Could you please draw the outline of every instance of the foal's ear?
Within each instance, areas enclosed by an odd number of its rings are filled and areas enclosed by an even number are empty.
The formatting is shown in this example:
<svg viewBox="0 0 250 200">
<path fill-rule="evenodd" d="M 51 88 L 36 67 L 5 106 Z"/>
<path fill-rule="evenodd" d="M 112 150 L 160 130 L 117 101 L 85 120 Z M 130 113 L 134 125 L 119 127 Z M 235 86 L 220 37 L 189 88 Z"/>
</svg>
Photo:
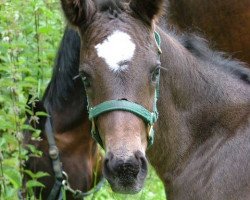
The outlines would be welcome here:
<svg viewBox="0 0 250 200">
<path fill-rule="evenodd" d="M 95 6 L 92 0 L 61 0 L 61 2 L 62 8 L 66 17 L 71 24 L 75 26 L 81 26 L 79 25 L 84 24 L 88 23 L 95 12 L 96 10 Z"/>
<path fill-rule="evenodd" d="M 156 19 L 157 17 L 161 15 L 161 13 L 164 9 L 164 0 L 131 0 L 130 4 L 129 4 L 131 9 L 145 21 L 149 24 L 151 25 L 152 24 L 152 20 Z"/>
</svg>

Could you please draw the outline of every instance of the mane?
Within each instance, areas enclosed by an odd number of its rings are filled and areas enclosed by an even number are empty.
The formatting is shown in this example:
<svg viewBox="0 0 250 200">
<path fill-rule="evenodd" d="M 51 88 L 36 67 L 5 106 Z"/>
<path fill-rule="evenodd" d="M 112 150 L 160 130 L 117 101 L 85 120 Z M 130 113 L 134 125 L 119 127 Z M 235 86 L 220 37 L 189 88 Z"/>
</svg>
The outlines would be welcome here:
<svg viewBox="0 0 250 200">
<path fill-rule="evenodd" d="M 76 99 L 80 99 L 81 96 L 84 95 L 84 87 L 82 81 L 78 78 L 74 79 L 79 73 L 79 67 L 80 45 L 80 38 L 75 30 L 68 28 L 66 28 L 65 32 L 60 45 L 55 62 L 53 73 L 51 80 L 48 86 L 44 95 L 43 100 L 45 102 L 45 106 L 47 110 L 50 114 L 53 111 L 61 111 L 65 109 L 68 104 L 73 102 Z M 87 107 L 87 102 L 85 97 L 85 99 L 81 106 Z"/>
<path fill-rule="evenodd" d="M 233 59 L 224 53 L 218 51 L 214 51 L 209 48 L 208 41 L 204 39 L 203 38 L 193 34 L 186 33 L 186 34 L 181 35 L 178 39 L 184 47 L 188 50 L 196 57 L 206 62 L 210 62 L 210 63 L 220 67 L 227 72 L 237 77 L 243 81 L 249 84 L 250 84 L 250 71 L 245 63 L 238 61 L 240 60 Z"/>
</svg>

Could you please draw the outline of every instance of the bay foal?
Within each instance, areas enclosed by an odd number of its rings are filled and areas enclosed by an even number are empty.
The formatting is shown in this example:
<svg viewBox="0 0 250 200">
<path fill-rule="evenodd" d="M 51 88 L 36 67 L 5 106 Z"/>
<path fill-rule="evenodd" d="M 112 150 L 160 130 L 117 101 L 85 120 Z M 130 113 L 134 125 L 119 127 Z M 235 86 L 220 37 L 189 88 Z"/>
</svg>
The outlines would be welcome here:
<svg viewBox="0 0 250 200">
<path fill-rule="evenodd" d="M 243 68 L 243 64 L 238 62 L 223 58 L 221 54 L 209 50 L 203 40 L 191 35 L 176 36 L 172 33 L 164 30 L 155 23 L 162 12 L 163 0 L 145 0 L 142 4 L 140 0 L 118 1 L 61 0 L 62 5 L 65 15 L 70 23 L 77 28 L 81 38 L 79 72 L 84 82 L 88 103 L 89 118 L 92 122 L 92 132 L 94 137 L 104 148 L 106 152 L 103 168 L 104 174 L 115 192 L 126 193 L 136 193 L 142 189 L 147 172 L 147 156 L 165 185 L 168 195 L 168 199 L 187 200 L 200 199 L 209 200 L 213 199 L 246 200 L 250 198 L 250 144 L 250 102 L 249 71 Z M 146 152 L 147 146 L 152 142 L 153 134 L 153 127 L 155 131 L 155 144 Z"/>
</svg>

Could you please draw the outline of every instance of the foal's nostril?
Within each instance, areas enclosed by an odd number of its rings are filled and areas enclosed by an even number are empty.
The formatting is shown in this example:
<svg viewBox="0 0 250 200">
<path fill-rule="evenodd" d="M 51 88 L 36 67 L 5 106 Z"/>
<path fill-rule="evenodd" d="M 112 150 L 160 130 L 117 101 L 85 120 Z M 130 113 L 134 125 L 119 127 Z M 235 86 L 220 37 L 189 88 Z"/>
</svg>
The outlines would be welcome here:
<svg viewBox="0 0 250 200">
<path fill-rule="evenodd" d="M 109 152 L 106 157 L 104 161 L 104 171 L 107 173 L 111 173 L 112 169 L 112 164 L 114 156 L 113 154 Z"/>
<path fill-rule="evenodd" d="M 135 153 L 135 157 L 139 163 L 141 168 L 141 170 L 146 171 L 147 171 L 147 161 L 145 157 L 142 153 L 143 152 L 138 151 L 136 152 Z"/>
</svg>

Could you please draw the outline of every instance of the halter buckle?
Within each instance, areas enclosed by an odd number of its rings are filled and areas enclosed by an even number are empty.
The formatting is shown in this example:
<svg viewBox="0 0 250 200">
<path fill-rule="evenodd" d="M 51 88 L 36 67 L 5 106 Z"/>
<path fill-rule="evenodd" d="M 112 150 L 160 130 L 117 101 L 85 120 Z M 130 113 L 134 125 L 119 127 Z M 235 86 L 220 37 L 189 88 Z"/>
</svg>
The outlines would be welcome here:
<svg viewBox="0 0 250 200">
<path fill-rule="evenodd" d="M 150 138 L 151 137 L 151 133 L 153 129 L 153 125 L 148 124 L 148 132 L 147 137 Z"/>
</svg>

